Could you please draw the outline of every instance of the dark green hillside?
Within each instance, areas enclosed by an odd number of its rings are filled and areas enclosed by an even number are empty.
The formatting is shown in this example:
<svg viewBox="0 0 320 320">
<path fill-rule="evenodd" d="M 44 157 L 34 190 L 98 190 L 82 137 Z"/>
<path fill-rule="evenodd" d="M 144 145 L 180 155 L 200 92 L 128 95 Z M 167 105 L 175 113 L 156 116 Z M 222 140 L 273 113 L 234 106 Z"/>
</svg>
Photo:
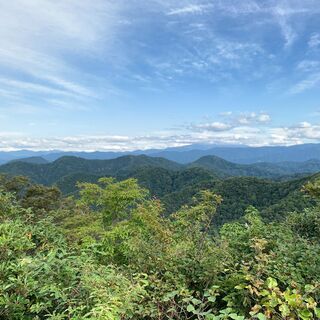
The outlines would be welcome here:
<svg viewBox="0 0 320 320">
<path fill-rule="evenodd" d="M 248 165 L 244 164 L 239 164 L 230 162 L 215 156 L 205 156 L 187 166 L 192 167 L 200 167 L 209 170 L 222 178 L 233 176 L 247 176 L 264 178 L 269 179 L 280 179 L 278 178 L 299 174 L 308 174 L 320 172 L 320 160 L 311 160 L 304 162 L 293 162 L 271 163 L 257 163 Z"/>
<path fill-rule="evenodd" d="M 213 179 L 200 181 L 196 184 L 190 185 L 186 183 L 184 186 L 164 196 L 162 200 L 170 212 L 177 211 L 183 204 L 192 204 L 192 199 L 200 190 L 207 189 L 221 195 L 224 200 L 220 206 L 214 219 L 214 224 L 221 225 L 225 222 L 241 218 L 249 205 L 253 205 L 261 211 L 262 217 L 268 220 L 281 220 L 290 212 L 313 205 L 313 202 L 306 198 L 301 192 L 302 186 L 309 180 L 314 181 L 317 176 L 282 182 L 278 182 L 260 179 L 253 177 L 234 177 L 222 180 Z"/>
<path fill-rule="evenodd" d="M 189 167 L 200 167 L 214 172 L 223 178 L 231 176 L 254 176 L 261 177 L 265 175 L 265 171 L 255 167 L 251 165 L 244 165 L 232 163 L 221 158 L 214 156 L 205 156 L 194 162 L 189 165 Z"/>
<path fill-rule="evenodd" d="M 217 212 L 214 222 L 219 225 L 231 220 L 241 218 L 249 205 L 253 205 L 262 211 L 262 215 L 266 220 L 283 219 L 288 213 L 311 205 L 310 201 L 303 196 L 300 191 L 304 183 L 308 182 L 308 178 L 279 182 L 261 179 L 253 177 L 233 177 L 222 180 L 217 178 L 209 172 L 201 168 L 193 168 L 177 171 L 173 171 L 161 168 L 155 168 L 149 167 L 136 170 L 121 179 L 132 177 L 138 179 L 139 184 L 149 190 L 151 195 L 156 197 L 162 200 L 168 214 L 178 210 L 183 204 L 192 204 L 192 199 L 200 190 L 207 189 L 211 190 L 222 196 L 224 200 Z M 68 175 L 58 180 L 56 184 L 63 194 L 73 194 L 77 193 L 77 181 L 94 183 L 98 181 L 99 176 L 90 174 L 80 173 Z"/>
<path fill-rule="evenodd" d="M 218 178 L 208 171 L 201 168 L 190 168 L 183 170 L 176 171 L 172 171 L 161 168 L 144 168 L 132 173 L 131 177 L 138 179 L 139 183 L 144 187 L 150 190 L 151 194 L 161 198 L 171 193 L 184 188 L 187 186 L 196 188 L 197 185 L 205 182 L 209 182 Z"/>
<path fill-rule="evenodd" d="M 77 185 L 78 182 L 87 182 L 96 183 L 100 177 L 100 176 L 92 174 L 84 173 L 73 173 L 75 174 L 71 174 L 64 176 L 55 182 L 55 185 L 61 190 L 62 194 L 66 196 L 73 195 L 77 195 L 78 192 Z"/>
<path fill-rule="evenodd" d="M 168 194 L 186 187 L 196 185 L 205 181 L 210 181 L 218 178 L 208 171 L 201 168 L 190 168 L 182 170 L 170 170 L 159 167 L 142 167 L 131 171 L 129 170 L 124 173 L 114 175 L 120 179 L 134 178 L 138 179 L 140 185 L 148 189 L 152 195 L 160 198 Z M 101 176 L 93 174 L 83 173 L 73 173 L 65 176 L 55 182 L 55 185 L 61 190 L 63 194 L 68 195 L 77 193 L 77 182 L 97 182 Z"/>
<path fill-rule="evenodd" d="M 181 168 L 181 165 L 162 158 L 153 158 L 141 155 L 143 156 L 124 156 L 116 159 L 108 160 L 90 160 L 74 157 L 63 157 L 51 163 L 42 165 L 23 162 L 15 162 L 9 163 L 0 167 L 0 172 L 12 175 L 21 175 L 29 177 L 33 182 L 49 185 L 54 184 L 64 177 L 74 174 L 78 174 L 82 173 L 100 176 L 112 176 L 123 177 L 140 168 L 149 167 L 158 167 L 170 170 L 177 170 Z"/>
<path fill-rule="evenodd" d="M 44 158 L 39 156 L 35 156 L 33 157 L 23 158 L 15 160 L 10 161 L 10 163 L 15 162 L 22 162 L 36 164 L 46 164 L 50 162 L 48 161 Z"/>
<path fill-rule="evenodd" d="M 14 161 L 1 166 L 0 167 L 0 173 L 5 174 L 12 176 L 26 176 L 32 181 L 36 183 L 47 184 L 47 172 L 50 165 L 51 164 L 43 164 L 45 165 L 16 161 Z"/>
<path fill-rule="evenodd" d="M 109 160 L 89 160 L 81 158 L 68 156 L 60 158 L 52 163 L 39 164 L 33 162 L 40 162 L 41 158 L 28 161 L 14 161 L 0 166 L 0 173 L 5 173 L 11 175 L 21 175 L 29 177 L 33 182 L 49 185 L 57 183 L 62 179 L 70 175 L 79 174 L 98 176 L 111 176 L 123 179 L 128 177 L 135 176 L 143 180 L 143 175 L 148 175 L 149 179 L 156 180 L 158 179 L 142 169 L 160 168 L 170 171 L 178 171 L 188 168 L 193 170 L 184 172 L 185 175 L 196 176 L 195 180 L 199 180 L 199 174 L 205 179 L 209 172 L 215 177 L 222 178 L 245 176 L 280 180 L 284 180 L 313 173 L 320 171 L 320 161 L 316 160 L 311 160 L 304 163 L 294 163 L 290 162 L 274 164 L 268 163 L 260 163 L 249 165 L 236 164 L 225 160 L 215 156 L 206 156 L 186 166 L 161 158 L 148 157 L 144 155 L 132 156 L 131 155 Z M 158 171 L 159 179 L 163 179 L 165 174 L 172 174 Z M 70 193 L 75 191 L 68 182 L 70 187 L 65 188 L 66 192 Z M 204 169 L 201 171 L 197 171 L 193 168 Z M 160 181 L 156 181 L 157 184 L 161 185 Z M 151 187 L 147 183 L 146 186 Z"/>
</svg>

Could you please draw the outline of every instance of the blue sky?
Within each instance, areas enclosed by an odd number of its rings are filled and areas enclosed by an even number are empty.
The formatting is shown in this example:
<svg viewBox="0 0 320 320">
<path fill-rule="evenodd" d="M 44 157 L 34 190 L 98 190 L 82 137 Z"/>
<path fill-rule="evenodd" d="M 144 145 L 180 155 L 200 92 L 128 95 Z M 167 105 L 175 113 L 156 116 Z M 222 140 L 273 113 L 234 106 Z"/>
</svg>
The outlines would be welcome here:
<svg viewBox="0 0 320 320">
<path fill-rule="evenodd" d="M 0 150 L 22 149 L 107 150 L 130 150 L 140 148 L 160 148 L 195 143 L 224 143 L 257 145 L 288 145 L 307 142 L 320 142 L 320 2 L 311 0 L 244 1 L 226 0 L 143 0 L 80 0 L 14 0 L 0 2 Z"/>
</svg>

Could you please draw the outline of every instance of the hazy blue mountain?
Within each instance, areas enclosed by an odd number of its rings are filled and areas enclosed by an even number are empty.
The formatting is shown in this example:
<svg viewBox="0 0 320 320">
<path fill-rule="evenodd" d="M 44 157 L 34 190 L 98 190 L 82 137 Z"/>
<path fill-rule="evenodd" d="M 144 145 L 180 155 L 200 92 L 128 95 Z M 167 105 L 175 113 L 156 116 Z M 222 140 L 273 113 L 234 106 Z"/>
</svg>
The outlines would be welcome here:
<svg viewBox="0 0 320 320">
<path fill-rule="evenodd" d="M 278 147 L 255 147 L 257 148 L 242 146 L 223 146 L 225 147 L 216 146 L 212 148 L 205 149 L 177 150 L 165 150 L 151 154 L 152 156 L 163 157 L 167 159 L 181 163 L 189 163 L 195 161 L 204 156 L 213 155 L 235 163 L 245 164 L 249 164 L 261 162 L 269 162 L 273 163 L 290 161 L 291 162 L 300 162 L 315 159 L 320 160 L 320 144 L 305 144 L 286 147 L 282 146 Z"/>
<path fill-rule="evenodd" d="M 154 157 L 160 157 L 183 164 L 193 162 L 204 156 L 213 155 L 235 163 L 244 164 L 250 164 L 262 162 L 274 163 L 281 162 L 301 162 L 313 159 L 320 160 L 320 144 L 305 144 L 286 147 L 282 146 L 264 147 L 250 147 L 242 145 L 225 145 L 203 144 L 195 144 L 181 147 L 174 147 L 161 150 L 152 149 L 146 150 L 138 150 L 130 152 L 66 152 L 57 150 L 49 151 L 38 151 L 36 152 L 25 150 L 10 152 L 0 152 L 0 163 L 2 163 L 17 159 L 40 156 L 51 162 L 56 160 L 64 156 L 71 156 L 80 157 L 86 159 L 93 159 L 104 160 L 113 159 L 127 155 L 146 155 Z"/>
<path fill-rule="evenodd" d="M 23 150 L 19 150 L 17 151 L 0 151 L 0 161 L 1 163 L 8 162 L 14 160 L 30 158 L 35 157 L 42 157 L 44 158 L 51 153 L 54 153 L 58 151 L 37 151 Z"/>
<path fill-rule="evenodd" d="M 185 164 L 195 161 L 204 156 L 210 155 L 214 155 L 229 161 L 242 164 L 249 164 L 261 162 L 268 162 L 272 163 L 283 162 L 300 162 L 315 159 L 320 160 L 320 144 L 305 144 L 286 147 L 282 146 L 266 147 L 257 147 L 255 148 L 246 146 L 228 145 L 223 146 L 219 145 L 202 145 L 196 144 L 182 147 L 169 148 L 162 150 L 139 150 L 131 152 L 94 152 L 88 153 L 84 152 L 64 153 L 51 153 L 46 155 L 45 158 L 50 161 L 55 160 L 64 155 L 71 155 L 89 159 L 114 159 L 120 156 L 132 154 L 135 155 L 139 155 L 143 154 L 154 157 L 161 157 L 173 161 Z"/>
<path fill-rule="evenodd" d="M 107 160 L 114 159 L 118 158 L 122 156 L 130 155 L 132 153 L 126 152 L 75 152 L 65 152 L 61 151 L 59 152 L 51 153 L 44 156 L 46 160 L 51 162 L 56 161 L 56 160 L 66 156 L 69 157 L 76 157 L 91 160 Z"/>
</svg>

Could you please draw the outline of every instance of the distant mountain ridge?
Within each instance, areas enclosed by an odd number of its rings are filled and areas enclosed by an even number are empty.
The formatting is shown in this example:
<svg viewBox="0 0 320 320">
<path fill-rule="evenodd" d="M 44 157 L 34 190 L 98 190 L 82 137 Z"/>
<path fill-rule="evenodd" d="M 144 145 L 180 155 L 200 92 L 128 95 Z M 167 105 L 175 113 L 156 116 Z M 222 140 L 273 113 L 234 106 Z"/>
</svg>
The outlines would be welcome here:
<svg viewBox="0 0 320 320">
<path fill-rule="evenodd" d="M 242 145 L 223 145 L 201 144 L 196 144 L 180 147 L 173 147 L 161 150 L 154 149 L 144 150 L 138 150 L 130 152 L 68 152 L 56 150 L 50 151 L 33 151 L 23 150 L 8 152 L 0 152 L 0 164 L 23 158 L 36 157 L 41 157 L 47 161 L 52 162 L 64 156 L 72 156 L 95 160 L 105 160 L 114 159 L 122 156 L 131 155 L 146 155 L 152 157 L 159 157 L 183 164 L 187 164 L 195 161 L 205 156 L 211 155 L 219 157 L 234 163 L 243 164 L 250 164 L 262 162 L 274 163 L 281 162 L 303 162 L 313 159 L 320 160 L 320 144 L 303 144 L 291 146 L 250 147 Z"/>
<path fill-rule="evenodd" d="M 320 160 L 320 144 L 304 144 L 285 147 L 284 146 L 276 147 L 249 147 L 245 146 L 221 147 L 217 146 L 213 148 L 203 149 L 181 150 L 165 150 L 151 154 L 152 156 L 163 157 L 167 159 L 181 163 L 187 163 L 195 161 L 202 157 L 210 155 L 219 157 L 234 163 L 245 164 L 250 164 L 262 162 L 266 162 L 273 163 L 290 161 L 291 162 L 302 162 L 314 159 Z"/>
</svg>

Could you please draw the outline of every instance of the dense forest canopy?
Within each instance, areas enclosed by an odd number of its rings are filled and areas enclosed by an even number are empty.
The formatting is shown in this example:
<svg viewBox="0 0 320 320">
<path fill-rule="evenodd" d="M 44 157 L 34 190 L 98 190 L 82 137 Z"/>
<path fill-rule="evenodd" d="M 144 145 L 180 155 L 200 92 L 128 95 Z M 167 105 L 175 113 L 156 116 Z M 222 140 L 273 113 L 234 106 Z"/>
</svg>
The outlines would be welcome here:
<svg viewBox="0 0 320 320">
<path fill-rule="evenodd" d="M 7 319 L 226 319 L 316 319 L 320 317 L 319 301 L 320 249 L 320 185 L 317 176 L 282 183 L 249 178 L 233 178 L 219 181 L 198 168 L 169 175 L 165 168 L 157 171 L 158 177 L 148 181 L 154 191 L 148 190 L 134 178 L 118 180 L 110 177 L 91 182 L 78 183 L 78 197 L 64 197 L 57 187 L 38 185 L 21 176 L 1 176 L 0 211 L 0 319 Z M 246 192 L 248 202 L 265 205 L 261 212 L 246 202 L 238 205 L 245 207 L 244 213 L 238 212 L 232 198 L 238 198 Z M 173 192 L 169 201 L 171 187 L 185 193 L 180 199 L 188 199 L 187 203 L 169 211 L 164 207 L 171 201 L 179 201 L 179 192 Z M 148 168 L 136 175 L 146 182 L 153 169 Z M 198 182 L 198 176 L 208 179 Z M 162 199 L 155 197 L 155 189 Z"/>
<path fill-rule="evenodd" d="M 223 178 L 239 176 L 248 176 L 269 179 L 288 180 L 295 176 L 300 176 L 309 175 L 320 171 L 320 160 L 309 160 L 305 162 L 281 162 L 273 163 L 261 162 L 250 164 L 240 164 L 228 161 L 222 158 L 215 156 L 207 156 L 201 157 L 195 161 L 184 164 L 168 160 L 165 158 L 142 155 L 127 155 L 115 159 L 103 160 L 92 159 L 90 160 L 73 156 L 62 156 L 51 163 L 40 157 L 33 157 L 12 161 L 4 165 L 0 166 L 0 172 L 13 175 L 23 175 L 28 177 L 37 183 L 47 184 L 59 183 L 60 179 L 77 174 L 84 174 L 99 177 L 109 175 L 119 178 L 128 176 L 132 176 L 135 171 L 145 168 L 160 168 L 172 171 L 186 170 L 192 168 L 201 168 L 219 178 Z"/>
</svg>

